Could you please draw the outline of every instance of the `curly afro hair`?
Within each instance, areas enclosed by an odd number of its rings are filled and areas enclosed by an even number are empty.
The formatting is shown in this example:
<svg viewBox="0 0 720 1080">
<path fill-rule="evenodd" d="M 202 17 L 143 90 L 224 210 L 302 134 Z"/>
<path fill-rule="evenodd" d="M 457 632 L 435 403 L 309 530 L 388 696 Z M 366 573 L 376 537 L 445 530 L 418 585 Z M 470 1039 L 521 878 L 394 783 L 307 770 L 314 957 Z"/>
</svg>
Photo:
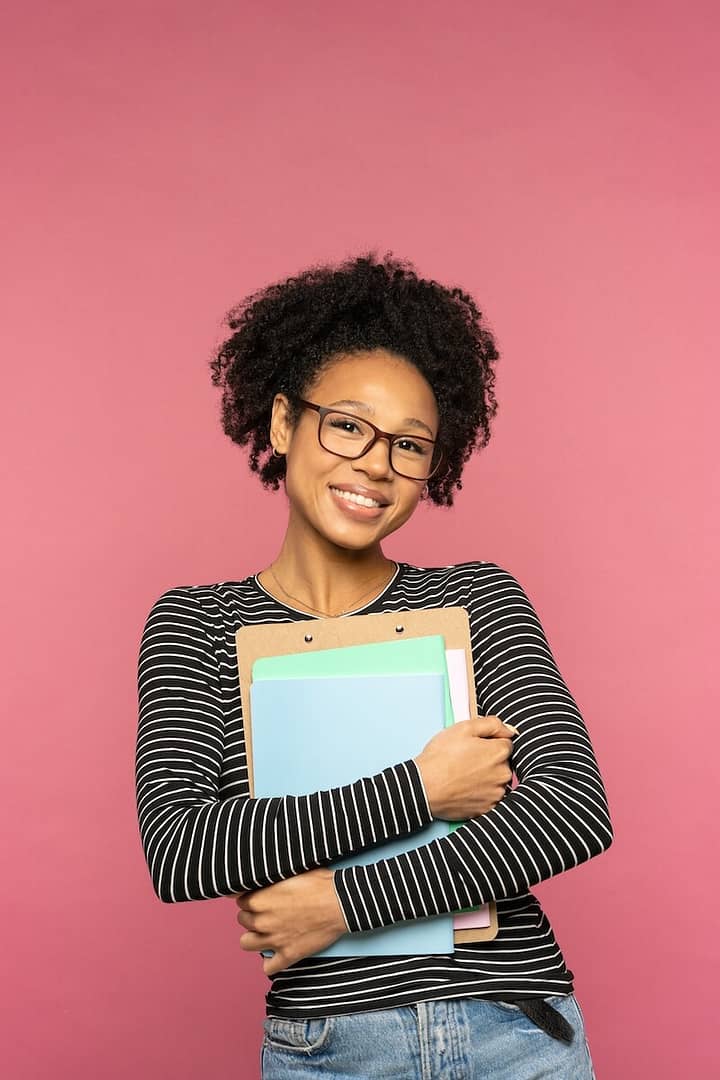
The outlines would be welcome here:
<svg viewBox="0 0 720 1080">
<path fill-rule="evenodd" d="M 253 293 L 229 312 L 225 321 L 231 332 L 211 360 L 212 383 L 222 388 L 222 422 L 224 432 L 241 447 L 250 444 L 249 464 L 265 486 L 276 490 L 285 476 L 286 458 L 272 455 L 269 433 L 274 394 L 285 393 L 290 401 L 290 423 L 295 423 L 301 411 L 295 400 L 304 395 L 322 370 L 341 356 L 381 348 L 407 359 L 423 374 L 434 392 L 439 412 L 438 440 L 444 455 L 439 471 L 429 479 L 424 497 L 437 505 L 452 506 L 454 489 L 462 489 L 462 469 L 474 450 L 486 446 L 490 436 L 490 423 L 496 412 L 493 365 L 499 357 L 493 337 L 472 297 L 457 287 L 451 288 L 419 277 L 411 263 L 388 254 L 380 260 L 372 253 L 349 259 L 336 266 L 314 266 L 297 275 Z"/>
</svg>

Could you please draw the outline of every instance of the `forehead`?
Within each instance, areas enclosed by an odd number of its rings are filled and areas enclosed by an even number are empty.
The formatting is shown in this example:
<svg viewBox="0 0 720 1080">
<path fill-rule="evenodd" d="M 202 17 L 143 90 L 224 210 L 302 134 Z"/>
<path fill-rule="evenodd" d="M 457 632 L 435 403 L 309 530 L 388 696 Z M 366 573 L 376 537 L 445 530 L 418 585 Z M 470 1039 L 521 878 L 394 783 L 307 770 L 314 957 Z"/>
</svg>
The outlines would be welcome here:
<svg viewBox="0 0 720 1080">
<path fill-rule="evenodd" d="M 417 417 L 429 424 L 437 423 L 437 406 L 434 393 L 429 383 L 413 364 L 403 357 L 381 350 L 368 351 L 335 358 L 311 385 L 316 401 L 322 394 L 322 404 L 335 404 L 339 402 L 354 402 L 356 412 L 359 404 L 367 404 L 378 414 L 382 412 L 401 419 L 407 416 Z"/>
</svg>

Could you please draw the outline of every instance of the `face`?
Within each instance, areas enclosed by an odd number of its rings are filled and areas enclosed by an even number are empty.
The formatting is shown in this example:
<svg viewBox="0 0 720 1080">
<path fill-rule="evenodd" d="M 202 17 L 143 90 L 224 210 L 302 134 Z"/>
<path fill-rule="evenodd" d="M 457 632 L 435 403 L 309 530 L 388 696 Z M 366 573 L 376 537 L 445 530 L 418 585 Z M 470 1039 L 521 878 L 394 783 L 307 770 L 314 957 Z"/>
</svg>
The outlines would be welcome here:
<svg viewBox="0 0 720 1080">
<path fill-rule="evenodd" d="M 294 429 L 287 422 L 287 399 L 278 394 L 274 400 L 271 433 L 273 443 L 287 458 L 286 490 L 291 506 L 291 514 L 300 518 L 303 524 L 338 546 L 358 550 L 372 547 L 407 521 L 417 506 L 425 483 L 400 476 L 390 468 L 388 440 L 381 439 L 361 458 L 346 459 L 326 451 L 318 441 L 319 413 L 304 407 Z M 304 399 L 362 417 L 387 432 L 436 438 L 438 430 L 438 409 L 430 384 L 410 362 L 380 349 L 336 359 L 303 393 Z M 365 495 L 381 503 L 380 507 L 365 507 L 342 496 L 342 491 Z"/>
</svg>

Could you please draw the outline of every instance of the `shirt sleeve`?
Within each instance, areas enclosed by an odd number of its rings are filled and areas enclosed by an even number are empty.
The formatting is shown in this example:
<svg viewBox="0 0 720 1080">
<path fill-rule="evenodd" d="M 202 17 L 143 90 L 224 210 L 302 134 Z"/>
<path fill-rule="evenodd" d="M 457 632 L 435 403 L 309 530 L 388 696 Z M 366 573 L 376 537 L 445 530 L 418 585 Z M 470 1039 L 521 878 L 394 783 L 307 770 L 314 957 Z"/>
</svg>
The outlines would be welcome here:
<svg viewBox="0 0 720 1080">
<path fill-rule="evenodd" d="M 569 869 L 609 848 L 613 835 L 605 791 L 586 726 L 559 671 L 534 608 L 517 580 L 509 572 L 486 562 L 474 578 L 469 610 L 479 715 L 497 715 L 520 731 L 513 741 L 512 766 L 519 782 L 492 810 L 468 821 L 448 835 L 414 850 L 367 865 L 335 870 L 335 886 L 347 924 L 352 932 L 370 930 L 396 922 L 450 912 L 523 893 L 541 881 Z"/>
<path fill-rule="evenodd" d="M 223 698 L 217 651 L 221 630 L 208 605 L 183 588 L 169 590 L 156 600 L 147 618 L 141 637 L 138 665 L 138 693 L 139 711 L 135 766 L 137 809 L 141 842 L 156 894 L 165 902 L 208 899 L 256 889 L 422 828 L 432 820 L 422 778 L 412 758 L 348 785 L 301 796 L 274 798 L 220 797 L 219 790 L 224 755 L 227 705 Z"/>
</svg>

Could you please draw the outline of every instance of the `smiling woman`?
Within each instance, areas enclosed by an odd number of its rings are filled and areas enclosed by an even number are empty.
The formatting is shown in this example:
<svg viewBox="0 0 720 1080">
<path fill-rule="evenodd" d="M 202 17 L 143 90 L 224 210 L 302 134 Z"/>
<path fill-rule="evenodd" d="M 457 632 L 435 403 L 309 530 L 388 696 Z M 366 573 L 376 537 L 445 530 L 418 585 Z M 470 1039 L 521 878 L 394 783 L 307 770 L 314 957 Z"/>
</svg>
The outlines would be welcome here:
<svg viewBox="0 0 720 1080">
<path fill-rule="evenodd" d="M 585 724 L 554 660 L 538 617 L 517 579 L 494 563 L 479 561 L 427 569 L 386 558 L 381 543 L 408 520 L 422 499 L 450 507 L 469 454 L 486 444 L 496 406 L 493 387 L 497 349 L 473 299 L 461 290 L 419 278 L 409 263 L 367 255 L 333 267 L 314 268 L 251 296 L 229 315 L 229 335 L 212 362 L 212 381 L 223 390 L 223 429 L 237 444 L 250 446 L 250 465 L 267 487 L 284 487 L 289 512 L 282 546 L 267 567 L 240 581 L 173 588 L 155 600 L 143 630 L 138 675 L 140 711 L 136 763 L 138 814 L 143 846 L 156 893 L 165 903 L 235 896 L 243 950 L 268 953 L 262 964 L 271 981 L 261 1063 L 264 1078 L 329 1076 L 484 1076 L 490 1080 L 587 1079 L 594 1075 L 572 977 L 531 886 L 604 851 L 613 841 L 606 796 Z M 439 732 L 418 755 L 346 786 L 300 796 L 251 799 L 234 635 L 244 625 L 457 605 L 467 608 L 470 621 L 478 715 Z M 493 941 L 460 945 L 448 955 L 332 959 L 315 956 L 339 937 L 491 901 L 497 902 L 499 932 Z M 331 862 L 427 826 L 434 817 L 466 823 L 438 841 L 367 865 L 332 870 Z"/>
</svg>

